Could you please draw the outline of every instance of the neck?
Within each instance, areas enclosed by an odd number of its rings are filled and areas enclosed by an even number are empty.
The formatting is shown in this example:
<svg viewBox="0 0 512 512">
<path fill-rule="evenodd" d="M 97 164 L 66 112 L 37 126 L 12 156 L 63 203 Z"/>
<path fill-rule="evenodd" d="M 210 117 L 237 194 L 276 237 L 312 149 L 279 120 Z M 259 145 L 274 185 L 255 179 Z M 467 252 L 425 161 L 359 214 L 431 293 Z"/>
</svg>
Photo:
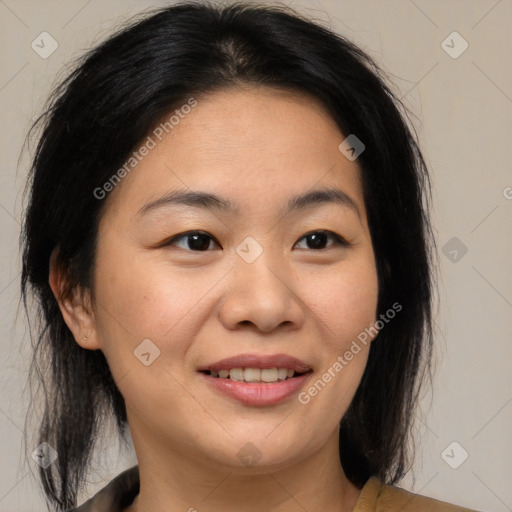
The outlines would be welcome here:
<svg viewBox="0 0 512 512">
<path fill-rule="evenodd" d="M 327 510 L 339 512 L 352 512 L 360 493 L 359 489 L 346 478 L 339 460 L 338 449 L 338 429 L 321 449 L 307 457 L 283 469 L 275 470 L 269 468 L 255 467 L 242 469 L 219 465 L 198 454 L 162 450 L 159 446 L 144 444 L 132 433 L 139 464 L 140 491 L 133 503 L 123 512 L 166 512 L 170 509 L 191 512 L 237 511 L 254 512 L 269 510 L 276 512 L 295 512 L 299 510 L 318 512 Z"/>
</svg>

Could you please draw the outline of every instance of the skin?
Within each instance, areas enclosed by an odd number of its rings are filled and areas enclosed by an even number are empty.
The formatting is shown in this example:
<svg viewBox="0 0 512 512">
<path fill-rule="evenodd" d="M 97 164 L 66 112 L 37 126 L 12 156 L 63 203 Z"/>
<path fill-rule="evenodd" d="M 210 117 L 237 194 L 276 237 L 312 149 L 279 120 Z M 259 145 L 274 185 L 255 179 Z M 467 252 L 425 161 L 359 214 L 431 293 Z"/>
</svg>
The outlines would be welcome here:
<svg viewBox="0 0 512 512">
<path fill-rule="evenodd" d="M 365 346 L 307 405 L 299 402 L 296 394 L 277 406 L 248 406 L 218 393 L 203 381 L 197 367 L 242 353 L 270 354 L 285 353 L 301 359 L 314 369 L 306 389 L 343 355 L 360 332 L 375 322 L 378 292 L 377 273 L 363 197 L 360 168 L 337 149 L 345 137 L 327 112 L 313 99 L 293 92 L 246 86 L 219 91 L 197 98 L 199 104 L 164 138 L 108 196 L 105 213 L 100 221 L 93 294 L 78 289 L 69 297 L 59 299 L 62 313 L 77 342 L 85 349 L 103 351 L 127 407 L 128 420 L 139 465 L 142 489 L 127 512 L 182 510 L 187 511 L 298 511 L 353 510 L 361 491 L 346 478 L 338 456 L 338 426 L 354 395 L 366 364 L 370 345 Z M 228 198 L 241 209 L 237 215 L 185 206 L 166 206 L 138 216 L 142 206 L 177 188 L 206 191 Z M 360 212 L 336 203 L 326 203 L 282 216 L 281 210 L 289 198 L 315 188 L 337 187 L 351 198 Z M 189 230 L 200 230 L 214 237 L 206 251 L 194 251 L 186 237 L 162 247 L 163 242 Z M 236 247 L 249 235 L 263 248 L 263 253 L 250 265 L 236 253 Z M 160 349 L 160 356 L 146 367 L 133 353 L 143 339 L 149 339 Z M 348 240 L 350 246 L 340 246 L 330 236 L 319 250 L 304 235 L 326 229 Z M 256 465 L 247 467 L 236 453 L 250 441 L 262 455 Z M 57 298 L 66 277 L 52 262 L 50 282 Z"/>
</svg>

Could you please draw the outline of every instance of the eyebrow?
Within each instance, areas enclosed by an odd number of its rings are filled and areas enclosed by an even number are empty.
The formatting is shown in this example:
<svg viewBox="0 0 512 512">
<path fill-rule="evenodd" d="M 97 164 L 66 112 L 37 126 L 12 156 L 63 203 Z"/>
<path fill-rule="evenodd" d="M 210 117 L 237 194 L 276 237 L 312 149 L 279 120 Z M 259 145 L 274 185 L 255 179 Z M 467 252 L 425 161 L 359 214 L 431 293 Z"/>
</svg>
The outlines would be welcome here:
<svg viewBox="0 0 512 512">
<path fill-rule="evenodd" d="M 228 199 L 210 193 L 199 191 L 174 190 L 157 199 L 147 203 L 138 211 L 138 216 L 142 216 L 152 211 L 165 207 L 180 206 L 186 206 L 236 215 L 240 215 L 240 210 L 239 206 Z M 332 187 L 310 190 L 304 193 L 289 199 L 281 214 L 284 216 L 290 212 L 304 210 L 314 207 L 329 204 L 337 204 L 350 209 L 360 218 L 360 213 L 356 203 L 352 198 L 340 189 Z"/>
</svg>

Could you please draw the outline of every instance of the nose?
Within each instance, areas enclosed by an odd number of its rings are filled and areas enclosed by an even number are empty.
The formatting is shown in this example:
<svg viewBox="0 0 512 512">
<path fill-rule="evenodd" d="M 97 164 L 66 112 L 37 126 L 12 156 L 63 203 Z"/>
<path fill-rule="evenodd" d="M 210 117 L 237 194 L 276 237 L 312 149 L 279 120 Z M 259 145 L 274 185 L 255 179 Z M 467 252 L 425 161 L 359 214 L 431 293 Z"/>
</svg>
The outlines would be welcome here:
<svg viewBox="0 0 512 512">
<path fill-rule="evenodd" d="M 292 273 L 282 265 L 277 265 L 275 259 L 266 258 L 265 252 L 251 264 L 239 258 L 231 272 L 226 284 L 226 293 L 220 309 L 220 320 L 226 328 L 232 330 L 245 326 L 260 332 L 270 332 L 276 329 L 293 330 L 299 329 L 304 321 L 304 305 L 298 295 Z"/>
</svg>

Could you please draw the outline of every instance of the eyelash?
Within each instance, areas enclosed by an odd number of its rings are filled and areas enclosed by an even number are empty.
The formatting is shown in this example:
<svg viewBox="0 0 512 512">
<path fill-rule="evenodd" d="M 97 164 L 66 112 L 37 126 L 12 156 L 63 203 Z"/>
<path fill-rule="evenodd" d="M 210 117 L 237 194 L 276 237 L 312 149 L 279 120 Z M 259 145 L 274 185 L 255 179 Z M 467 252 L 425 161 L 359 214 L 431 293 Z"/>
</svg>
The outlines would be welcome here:
<svg viewBox="0 0 512 512">
<path fill-rule="evenodd" d="M 309 236 L 320 233 L 326 235 L 335 241 L 335 245 L 343 247 L 349 247 L 351 244 L 342 237 L 331 231 L 327 230 L 317 230 L 309 232 L 302 236 L 299 240 L 300 241 Z M 219 242 L 213 236 L 206 232 L 202 231 L 189 231 L 175 236 L 169 239 L 162 244 L 162 247 L 174 245 L 175 242 L 195 235 L 204 235 L 208 237 L 220 246 Z M 319 249 L 304 249 L 316 252 L 328 250 L 333 247 L 332 245 L 325 248 Z M 187 248 L 186 251 L 191 252 L 208 252 L 208 250 L 200 251 L 202 250 L 193 250 Z"/>
</svg>

